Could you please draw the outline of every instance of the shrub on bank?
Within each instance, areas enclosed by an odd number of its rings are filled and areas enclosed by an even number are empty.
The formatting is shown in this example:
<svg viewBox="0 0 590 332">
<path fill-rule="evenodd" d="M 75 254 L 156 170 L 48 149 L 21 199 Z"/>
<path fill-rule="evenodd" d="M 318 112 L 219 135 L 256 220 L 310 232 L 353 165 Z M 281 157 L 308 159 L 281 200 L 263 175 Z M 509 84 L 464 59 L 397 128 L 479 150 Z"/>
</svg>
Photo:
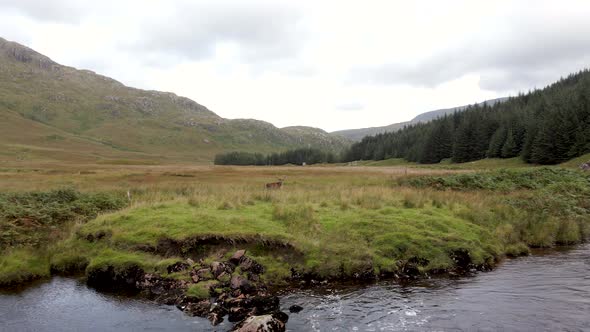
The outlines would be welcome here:
<svg viewBox="0 0 590 332">
<path fill-rule="evenodd" d="M 558 184 L 579 185 L 588 187 L 590 184 L 590 177 L 582 174 L 576 171 L 562 168 L 556 168 L 542 167 L 544 168 L 522 169 L 504 169 L 487 172 L 470 173 L 440 176 L 426 176 L 403 178 L 399 180 L 399 184 L 420 188 L 432 188 L 442 190 L 447 189 L 464 191 L 477 190 L 486 190 L 508 192 L 518 190 L 533 190 L 545 188 Z"/>
<path fill-rule="evenodd" d="M 74 270 L 83 270 L 88 264 L 88 258 L 79 254 L 52 257 L 50 263 L 50 247 L 66 234 L 69 230 L 68 224 L 75 222 L 85 222 L 96 217 L 100 213 L 123 208 L 127 203 L 123 196 L 109 193 L 81 193 L 72 189 L 61 189 L 46 192 L 0 193 L 0 250 L 2 254 L 0 261 L 0 285 L 18 283 L 50 275 L 50 269 L 57 273 L 70 273 Z"/>
<path fill-rule="evenodd" d="M 127 204 L 126 200 L 120 195 L 105 193 L 81 193 L 72 189 L 61 189 L 46 192 L 0 193 L 0 250 L 10 247 L 21 246 L 32 246 L 37 247 L 42 246 L 47 239 L 59 233 L 63 225 L 68 222 L 86 221 L 94 218 L 100 213 L 120 209 Z"/>
</svg>

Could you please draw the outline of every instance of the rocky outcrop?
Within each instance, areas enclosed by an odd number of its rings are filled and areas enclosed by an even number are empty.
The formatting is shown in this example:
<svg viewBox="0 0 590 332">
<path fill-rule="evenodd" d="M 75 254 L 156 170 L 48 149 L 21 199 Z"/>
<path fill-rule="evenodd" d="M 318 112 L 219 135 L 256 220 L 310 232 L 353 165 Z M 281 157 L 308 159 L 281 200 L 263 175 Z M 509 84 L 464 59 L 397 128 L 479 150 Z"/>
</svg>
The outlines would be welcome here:
<svg viewBox="0 0 590 332">
<path fill-rule="evenodd" d="M 589 161 L 585 163 L 583 163 L 578 167 L 582 170 L 586 171 L 590 171 L 590 161 Z"/>
<path fill-rule="evenodd" d="M 0 37 L 0 52 L 7 54 L 11 58 L 19 62 L 33 64 L 33 66 L 42 69 L 47 70 L 51 70 L 59 68 L 59 65 L 47 57 L 29 48 L 24 46 L 17 43 L 8 41 Z"/>
</svg>

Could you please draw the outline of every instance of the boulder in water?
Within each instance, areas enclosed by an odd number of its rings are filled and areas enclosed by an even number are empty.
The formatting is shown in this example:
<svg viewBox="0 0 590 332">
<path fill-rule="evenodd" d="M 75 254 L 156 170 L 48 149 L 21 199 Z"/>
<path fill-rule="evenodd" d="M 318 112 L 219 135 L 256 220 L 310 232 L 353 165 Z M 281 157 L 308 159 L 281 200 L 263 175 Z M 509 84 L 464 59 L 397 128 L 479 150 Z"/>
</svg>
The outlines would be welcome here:
<svg viewBox="0 0 590 332">
<path fill-rule="evenodd" d="M 207 317 L 209 313 L 211 306 L 211 304 L 209 300 L 204 300 L 199 302 L 193 303 L 188 303 L 185 307 L 184 305 L 183 311 L 187 314 L 191 316 Z"/>
<path fill-rule="evenodd" d="M 252 316 L 248 317 L 234 327 L 231 331 L 238 332 L 280 332 L 285 331 L 285 324 L 288 318 L 287 314 L 281 313 L 276 314 L 256 316 Z"/>
</svg>

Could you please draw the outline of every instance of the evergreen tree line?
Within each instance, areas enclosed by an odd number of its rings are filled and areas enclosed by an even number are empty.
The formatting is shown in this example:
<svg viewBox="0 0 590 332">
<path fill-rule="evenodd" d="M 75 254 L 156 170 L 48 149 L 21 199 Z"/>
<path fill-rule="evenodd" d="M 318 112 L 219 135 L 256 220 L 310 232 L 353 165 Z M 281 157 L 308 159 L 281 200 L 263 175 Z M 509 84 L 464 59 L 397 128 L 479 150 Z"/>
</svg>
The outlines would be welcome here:
<svg viewBox="0 0 590 332">
<path fill-rule="evenodd" d="M 590 152 L 590 70 L 583 70 L 542 89 L 519 95 L 494 105 L 478 105 L 470 106 L 464 111 L 445 116 L 432 121 L 408 126 L 398 131 L 365 137 L 362 141 L 354 144 L 342 155 L 342 161 L 369 160 L 381 160 L 391 158 L 399 158 L 422 163 L 437 163 L 444 159 L 451 158 L 453 162 L 466 162 L 486 158 L 510 158 L 520 156 L 527 162 L 541 164 L 556 164 Z"/>
<path fill-rule="evenodd" d="M 279 165 L 292 164 L 301 165 L 304 163 L 310 165 L 320 163 L 333 163 L 338 162 L 338 159 L 334 153 L 330 152 L 325 152 L 318 149 L 310 148 L 300 148 L 278 153 L 274 153 L 266 155 L 260 153 L 238 152 L 232 152 L 215 155 L 214 164 L 219 165 Z"/>
</svg>

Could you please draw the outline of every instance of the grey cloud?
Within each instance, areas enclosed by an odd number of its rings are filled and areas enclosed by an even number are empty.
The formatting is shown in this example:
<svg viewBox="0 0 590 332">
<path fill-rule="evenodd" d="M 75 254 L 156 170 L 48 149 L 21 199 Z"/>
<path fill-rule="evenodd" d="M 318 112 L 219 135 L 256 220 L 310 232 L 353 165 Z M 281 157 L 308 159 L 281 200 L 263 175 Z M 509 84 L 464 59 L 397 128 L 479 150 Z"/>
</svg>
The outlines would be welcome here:
<svg viewBox="0 0 590 332">
<path fill-rule="evenodd" d="M 391 63 L 372 66 L 359 66 L 350 70 L 347 77 L 348 81 L 355 83 L 360 82 L 374 84 L 405 84 L 424 87 L 433 87 L 468 74 L 477 73 L 481 77 L 480 86 L 484 89 L 502 92 L 526 89 L 549 83 L 564 75 L 588 66 L 590 58 L 590 43 L 587 36 L 590 35 L 590 21 L 560 21 L 547 24 L 541 20 L 537 21 L 524 20 L 501 30 L 511 32 L 507 34 L 484 35 L 463 44 L 464 46 L 437 53 L 411 64 L 403 63 Z"/>
<path fill-rule="evenodd" d="M 11 10 L 36 20 L 45 21 L 57 22 L 74 23 L 79 21 L 82 14 L 86 9 L 79 1 L 73 0 L 58 0 L 54 1 L 40 0 L 0 0 L 0 8 L 3 10 Z"/>
<path fill-rule="evenodd" d="M 266 61 L 278 60 L 296 56 L 304 43 L 305 33 L 302 23 L 303 13 L 296 7 L 281 1 L 261 1 L 245 3 L 241 1 L 218 1 L 206 5 L 199 3 L 183 3 L 178 5 L 172 15 L 168 17 L 160 16 L 145 22 L 141 27 L 142 37 L 128 47 L 154 53 L 172 54 L 178 57 L 194 60 L 210 57 L 215 51 L 216 46 L 223 43 L 229 43 L 237 46 L 241 60 L 248 63 L 256 63 Z"/>
</svg>

